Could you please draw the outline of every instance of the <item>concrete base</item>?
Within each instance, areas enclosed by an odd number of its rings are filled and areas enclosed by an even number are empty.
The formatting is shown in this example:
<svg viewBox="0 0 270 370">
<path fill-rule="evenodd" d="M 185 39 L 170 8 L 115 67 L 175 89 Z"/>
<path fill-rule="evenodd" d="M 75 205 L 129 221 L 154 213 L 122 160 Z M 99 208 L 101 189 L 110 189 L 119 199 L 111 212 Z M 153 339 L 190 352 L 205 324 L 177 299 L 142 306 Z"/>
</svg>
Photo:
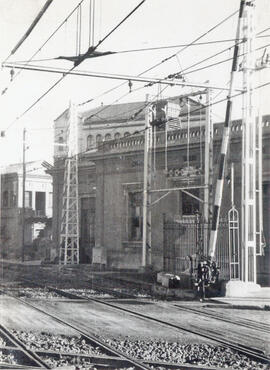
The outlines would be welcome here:
<svg viewBox="0 0 270 370">
<path fill-rule="evenodd" d="M 261 289 L 261 285 L 250 282 L 245 282 L 237 280 L 233 280 L 228 282 L 227 282 L 225 286 L 225 297 L 232 297 L 230 298 L 237 297 L 253 297 L 253 294 L 259 292 Z"/>
</svg>

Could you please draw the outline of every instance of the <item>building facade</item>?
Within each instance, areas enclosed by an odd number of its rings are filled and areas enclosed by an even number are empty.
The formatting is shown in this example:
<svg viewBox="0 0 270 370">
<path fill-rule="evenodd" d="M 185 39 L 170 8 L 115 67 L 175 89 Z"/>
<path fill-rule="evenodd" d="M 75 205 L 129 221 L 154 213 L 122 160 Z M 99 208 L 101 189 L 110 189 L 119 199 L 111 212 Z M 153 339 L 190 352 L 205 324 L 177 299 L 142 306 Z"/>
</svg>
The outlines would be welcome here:
<svg viewBox="0 0 270 370">
<path fill-rule="evenodd" d="M 144 127 L 144 108 L 139 115 L 138 126 L 131 126 L 124 113 L 129 109 L 128 104 L 117 105 L 118 114 L 117 119 L 108 111 L 98 122 L 94 122 L 95 112 L 88 112 L 81 125 L 80 132 L 81 153 L 79 161 L 79 180 L 81 247 L 82 261 L 101 262 L 111 267 L 122 268 L 140 268 L 142 261 L 142 220 L 144 141 L 144 134 L 138 129 Z M 152 190 L 157 190 L 152 196 L 152 237 L 150 254 L 152 267 L 156 270 L 168 270 L 181 273 L 188 269 L 189 256 L 193 255 L 199 247 L 200 238 L 197 226 L 198 215 L 203 214 L 203 201 L 204 168 L 205 113 L 202 108 L 198 113 L 198 103 L 193 102 L 194 112 L 190 112 L 189 122 L 184 118 L 165 133 L 163 129 L 156 131 L 155 146 L 152 155 Z M 230 191 L 230 165 L 233 161 L 235 168 L 235 191 L 236 207 L 240 212 L 241 204 L 241 146 L 242 128 L 241 121 L 233 121 L 231 128 L 230 153 L 226 171 L 227 179 L 225 186 L 221 212 L 221 221 L 217 249 L 217 257 L 221 265 L 224 278 L 228 278 L 229 270 L 228 239 L 228 212 L 231 207 Z M 269 270 L 270 161 L 269 145 L 270 141 L 270 117 L 266 115 L 263 119 L 263 183 L 264 229 L 265 241 L 264 256 L 258 258 L 258 269 L 261 279 L 268 280 Z M 61 217 L 61 193 L 63 185 L 64 157 L 56 156 L 55 165 L 53 170 L 54 198 L 54 238 L 58 243 Z M 222 123 L 214 125 L 213 164 L 213 186 L 215 185 L 222 134 Z M 103 137 L 102 145 L 91 146 L 96 150 L 88 150 L 88 135 L 97 138 L 98 133 L 97 124 Z M 112 132 L 106 139 L 110 127 L 114 130 L 120 119 L 123 110 L 122 135 L 115 137 Z M 187 186 L 192 187 L 191 196 L 180 190 L 172 190 L 162 197 L 167 192 L 158 192 L 158 190 L 178 188 Z M 181 233 L 172 235 L 176 231 L 168 231 L 174 223 L 180 225 Z M 138 102 L 137 109 L 142 104 Z M 125 132 L 131 133 L 125 136 Z"/>
<path fill-rule="evenodd" d="M 21 258 L 22 254 L 22 232 L 23 184 L 23 167 L 21 163 L 8 166 L 2 170 L 1 177 L 1 253 L 3 258 Z M 41 230 L 45 228 L 47 220 L 52 217 L 52 181 L 51 176 L 45 173 L 45 169 L 41 166 L 41 161 L 35 161 L 26 163 L 25 194 L 25 230 L 24 245 L 30 247 L 34 239 L 37 238 Z"/>
</svg>

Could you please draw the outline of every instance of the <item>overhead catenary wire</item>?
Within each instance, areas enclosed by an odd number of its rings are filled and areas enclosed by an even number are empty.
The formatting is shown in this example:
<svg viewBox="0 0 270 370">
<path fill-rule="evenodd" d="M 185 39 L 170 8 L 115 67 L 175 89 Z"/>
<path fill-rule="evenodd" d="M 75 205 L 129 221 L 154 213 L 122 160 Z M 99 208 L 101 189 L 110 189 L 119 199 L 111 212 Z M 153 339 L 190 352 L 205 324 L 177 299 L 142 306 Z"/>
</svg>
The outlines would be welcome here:
<svg viewBox="0 0 270 370">
<path fill-rule="evenodd" d="M 233 59 L 231 57 L 193 70 L 188 72 L 184 72 L 195 66 L 201 64 L 210 59 L 232 48 L 230 47 L 200 61 L 195 63 L 179 72 L 174 73 L 169 75 L 164 79 L 157 79 L 151 78 L 154 80 L 148 83 L 150 87 L 154 84 L 163 82 L 168 78 L 168 84 L 178 84 L 178 82 L 171 81 L 172 78 L 184 77 L 188 74 L 192 73 L 215 66 Z M 69 70 L 65 69 L 58 69 L 55 67 L 48 67 L 41 65 L 36 65 L 28 64 L 28 66 L 23 66 L 22 63 L 17 63 L 11 64 L 7 63 L 3 66 L 10 68 L 14 68 L 30 70 L 65 74 L 69 74 Z M 143 78 L 135 76 L 130 76 L 109 74 L 79 70 L 70 74 L 75 74 L 83 76 L 94 77 L 100 77 L 116 79 L 123 79 L 127 81 L 132 79 L 136 81 L 143 82 L 144 80 Z M 266 44 L 254 50 L 257 51 L 264 49 L 270 45 L 270 44 Z M 243 53 L 238 55 L 241 56 L 246 55 Z M 226 90 L 226 88 L 220 88 L 222 90 Z M 81 105 L 85 104 L 85 102 L 80 104 Z M 88 102 L 93 100 L 91 98 Z M 147 76 L 145 79 L 149 79 Z M 212 87 L 214 88 L 218 88 L 220 87 Z"/>
<path fill-rule="evenodd" d="M 31 109 L 48 93 L 58 84 L 59 84 L 66 75 L 67 74 L 65 74 L 55 83 L 40 97 L 25 111 L 11 123 L 8 127 L 9 128 L 19 119 Z M 175 54 L 179 55 L 178 54 L 189 46 L 196 42 L 204 36 L 208 34 L 220 25 L 237 13 L 235 12 L 214 26 L 209 30 L 202 35 L 198 37 L 192 42 L 187 45 L 184 49 L 182 49 Z M 121 21 L 121 22 L 100 41 L 99 42 L 97 46 L 107 38 L 113 31 L 114 30 L 119 27 L 119 26 L 124 20 Z M 140 74 L 147 73 L 145 72 L 155 68 L 158 65 L 155 65 Z M 135 10 L 133 10 L 125 19 L 132 14 Z M 142 1 L 135 9 L 143 3 L 145 1 Z M 109 90 L 111 91 L 119 87 L 119 86 L 116 87 Z M 164 62 L 164 60 L 160 62 L 160 64 Z M 74 67 L 69 70 L 72 71 Z M 123 84 L 119 85 L 122 86 Z M 168 60 L 168 59 L 169 58 L 165 59 Z M 173 56 L 175 55 L 174 53 Z"/>
<path fill-rule="evenodd" d="M 187 48 L 191 46 L 195 43 L 218 27 L 232 17 L 238 12 L 236 11 L 235 11 L 227 17 L 220 22 L 216 24 L 208 30 L 191 42 L 185 45 L 185 47 L 181 49 L 177 52 L 177 55 L 183 51 Z M 121 83 L 112 88 L 109 89 L 95 97 L 84 102 L 84 104 L 85 104 L 103 96 L 123 86 L 126 83 Z M 139 74 L 137 75 L 140 76 L 154 69 L 166 61 L 170 59 L 176 54 L 172 54 L 174 55 L 169 58 L 164 59 L 160 62 L 145 70 Z"/>
<path fill-rule="evenodd" d="M 218 65 L 231 61 L 234 58 L 230 57 L 214 63 L 210 64 L 206 66 L 201 67 L 197 69 L 191 70 L 192 71 L 182 73 L 183 75 L 184 76 L 188 74 L 193 73 L 206 69 L 211 68 Z M 261 47 L 255 49 L 255 51 L 259 51 L 266 48 L 270 46 L 270 42 L 269 44 L 264 45 Z M 209 59 L 209 57 L 197 64 L 197 63 L 192 66 L 194 66 L 202 63 Z M 241 53 L 240 55 L 239 53 L 239 57 L 241 57 L 245 55 L 245 53 Z M 185 71 L 191 68 L 191 66 L 187 68 L 186 67 Z"/>
<path fill-rule="evenodd" d="M 210 104 L 203 105 L 200 107 L 193 110 L 192 109 L 192 113 L 199 112 L 203 109 L 207 108 L 211 106 L 226 102 L 227 101 L 227 97 L 222 99 L 215 101 Z M 156 96 L 150 101 L 145 103 L 143 107 L 138 110 L 137 115 L 136 112 L 133 116 L 126 120 L 126 122 L 129 122 L 136 118 L 136 116 L 140 113 L 149 105 L 153 103 L 153 102 L 156 98 Z M 126 139 L 130 137 L 136 136 L 145 132 L 148 128 L 142 128 L 144 129 L 138 131 L 135 133 L 127 135 L 125 138 Z M 102 146 L 106 145 L 109 141 L 103 141 L 105 142 L 98 143 L 95 147 L 91 148 L 91 151 L 100 149 Z M 263 88 L 267 86 L 270 86 L 270 81 L 269 81 L 255 87 L 254 90 L 257 90 Z M 234 99 L 246 93 L 247 92 L 241 92 L 232 95 L 230 99 Z M 187 117 L 187 113 L 180 113 L 178 118 L 182 118 Z M 89 152 L 89 149 L 86 150 L 79 153 L 80 156 Z M 117 138 L 119 139 L 115 139 L 109 140 L 112 141 L 120 141 L 124 139 L 122 138 Z M 160 127 L 164 126 L 170 121 L 166 121 L 160 125 Z M 167 87 L 166 85 L 163 89 L 163 92 Z"/>
<path fill-rule="evenodd" d="M 153 103 L 154 100 L 156 100 L 157 94 L 152 101 L 144 103 L 131 117 L 126 120 L 127 123 L 135 119 L 138 115 L 140 113 L 149 105 Z M 201 106 L 200 107 L 193 110 L 192 109 L 192 113 L 201 112 L 201 110 L 210 107 L 209 103 L 208 105 L 201 104 Z M 214 101 L 217 96 L 212 100 L 211 106 L 219 104 L 225 102 L 227 99 L 227 97 L 216 101 Z M 270 81 L 263 84 L 257 86 L 254 90 L 260 89 L 269 85 L 270 85 Z M 144 129 L 137 131 L 136 134 L 130 134 L 126 137 L 134 136 L 144 132 L 145 128 Z M 239 93 L 233 94 L 231 98 L 233 99 L 240 96 L 246 92 L 243 92 Z M 178 118 L 182 118 L 187 116 L 187 113 L 181 113 Z M 119 116 L 120 114 L 116 114 L 118 115 L 110 116 L 110 118 L 120 117 Z M 168 86 L 165 86 L 162 90 L 161 92 L 165 92 L 163 91 L 168 88 Z M 64 133 L 59 133 L 59 134 L 54 137 L 58 137 Z M 88 152 L 89 150 L 84 151 L 86 152 L 82 152 L 79 154 L 82 154 Z M 91 150 L 98 149 L 98 146 L 95 147 Z M 118 138 L 120 139 L 113 139 L 116 140 L 120 140 L 123 138 Z M 106 119 L 102 118 L 103 122 Z M 61 127 L 65 129 L 65 126 Z M 52 128 L 47 128 L 50 129 L 54 129 Z"/>
<path fill-rule="evenodd" d="M 125 50 L 115 51 L 108 55 L 114 55 L 126 53 L 141 52 L 159 50 L 165 49 L 169 49 L 187 46 L 188 44 L 180 44 L 176 45 L 160 46 L 147 48 L 137 49 Z M 236 40 L 234 39 L 228 39 L 226 40 L 217 40 L 192 44 L 191 47 L 194 46 L 199 46 L 215 44 L 221 43 L 232 42 Z M 59 57 L 47 57 L 49 58 L 37 59 L 31 60 L 34 62 L 39 62 L 48 61 L 59 60 Z M 21 60 L 17 61 L 16 59 L 15 63 L 27 63 L 27 60 Z M 258 38 L 265 38 L 270 37 L 270 35 L 265 35 L 261 36 L 256 37 Z M 231 45 L 231 46 L 223 50 L 229 50 L 235 45 Z M 244 42 L 244 40 L 240 40 L 238 41 Z"/>
<path fill-rule="evenodd" d="M 65 74 L 53 85 L 36 101 L 24 112 L 23 112 L 21 116 L 17 117 L 10 125 L 7 129 L 9 129 L 11 126 L 12 125 L 25 114 L 44 97 L 48 93 L 59 83 L 61 82 L 66 75 L 67 74 L 74 69 L 74 67 L 73 66 L 70 70 L 65 72 L 66 74 Z M 98 115 L 100 112 L 106 110 L 104 109 L 108 109 L 108 107 L 112 105 L 112 104 L 108 106 L 106 106 L 100 110 L 101 111 L 95 113 L 95 115 Z M 209 66 L 207 66 L 196 70 L 185 73 L 185 74 L 193 72 L 197 72 L 197 71 L 202 69 L 209 68 Z M 255 50 L 259 50 L 264 48 L 269 45 L 265 45 L 262 47 Z M 220 62 L 214 63 L 214 65 L 215 65 L 225 61 L 222 61 Z M 229 58 L 225 60 L 226 61 L 228 61 L 232 59 L 233 58 Z M 117 99 L 114 103 L 120 100 L 121 99 Z M 125 97 L 128 94 L 124 94 Z M 148 86 L 147 85 L 143 87 L 143 88 Z M 189 67 L 186 68 L 186 69 L 187 70 Z M 243 55 L 242 53 L 241 55 Z"/>
<path fill-rule="evenodd" d="M 84 59 L 82 59 L 76 64 L 71 68 L 70 68 L 68 72 L 66 73 L 51 86 L 33 103 L 22 113 L 8 126 L 7 130 L 27 113 L 40 101 L 51 91 L 65 78 L 67 74 L 74 70 Z M 108 33 L 104 36 L 102 40 L 99 41 L 97 45 L 93 47 L 92 51 L 93 51 L 100 45 L 122 24 L 139 8 L 146 0 L 142 0 L 131 12 L 129 12 L 127 16 L 123 19 Z"/>
<path fill-rule="evenodd" d="M 67 21 L 74 13 L 83 2 L 85 0 L 81 0 L 78 5 L 74 8 L 73 9 L 67 16 L 58 26 L 50 35 L 45 41 L 32 55 L 25 63 L 26 64 L 27 64 L 32 61 L 32 60 L 44 47 L 54 36 L 64 24 L 66 24 Z M 16 77 L 20 74 L 22 70 L 20 70 L 13 76 L 13 80 L 11 81 L 14 81 Z M 6 62 L 5 60 L 2 64 Z"/>
</svg>

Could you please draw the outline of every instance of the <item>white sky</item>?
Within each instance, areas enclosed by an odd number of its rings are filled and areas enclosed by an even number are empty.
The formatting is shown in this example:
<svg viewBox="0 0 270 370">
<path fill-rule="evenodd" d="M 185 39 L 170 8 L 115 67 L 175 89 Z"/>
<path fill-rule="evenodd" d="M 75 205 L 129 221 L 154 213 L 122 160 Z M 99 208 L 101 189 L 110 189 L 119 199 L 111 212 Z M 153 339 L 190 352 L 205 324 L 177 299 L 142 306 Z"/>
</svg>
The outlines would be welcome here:
<svg viewBox="0 0 270 370">
<path fill-rule="evenodd" d="M 140 8 L 102 44 L 99 50 L 109 50 L 114 51 L 189 43 L 239 8 L 239 0 L 147 0 Z M 108 89 L 119 84 L 117 81 L 85 77 L 67 76 L 62 82 L 21 119 L 16 122 L 6 133 L 6 138 L 0 138 L 0 166 L 20 161 L 22 157 L 22 129 L 26 126 L 28 143 L 27 160 L 45 159 L 50 161 L 53 149 L 52 129 L 53 121 L 67 106 L 70 98 L 79 103 L 97 96 Z M 10 84 L 10 70 L 5 68 L 0 71 L 0 91 L 8 87 L 7 92 L 0 97 L 1 120 L 0 129 L 4 130 L 61 76 L 47 73 L 24 71 Z M 46 0 L 0 0 L 0 61 L 4 60 L 29 26 Z M 175 49 L 122 54 L 87 60 L 77 68 L 83 70 L 136 75 L 179 50 Z M 52 4 L 27 40 L 9 61 L 17 61 L 28 60 L 73 8 L 78 4 L 80 0 L 54 0 Z M 96 0 L 95 40 L 96 42 L 115 26 L 120 20 L 138 4 L 140 0 Z M 147 74 L 145 76 L 164 77 L 224 49 L 233 43 L 217 44 L 191 47 Z M 40 52 L 34 59 L 52 58 L 61 55 L 73 55 L 75 51 L 75 24 L 76 16 L 73 17 Z M 223 85 L 229 82 L 231 62 L 188 75 L 188 82 L 204 82 L 209 79 L 212 84 Z M 199 41 L 230 39 L 235 37 L 237 16 L 234 17 Z M 270 0 L 257 0 L 257 32 L 269 27 L 270 11 Z M 128 91 L 127 84 L 113 92 L 95 100 L 84 108 L 92 108 L 103 104 L 110 104 Z M 86 51 L 88 36 L 88 24 L 89 0 L 84 0 L 83 7 L 82 53 Z M 119 102 L 143 100 L 146 93 L 157 94 L 157 86 L 132 93 Z M 261 90 L 262 113 L 270 113 L 269 104 L 269 87 Z M 214 121 L 223 121 L 225 107 L 223 103 L 214 107 Z M 73 65 L 69 62 L 59 61 L 45 62 L 34 63 L 69 68 Z M 177 95 L 191 90 L 176 87 L 166 89 L 165 95 Z M 235 102 L 233 117 L 241 117 L 241 99 Z M 232 50 L 203 64 L 204 65 L 230 57 Z M 269 69 L 261 73 L 261 83 L 270 81 Z M 270 37 L 258 40 L 257 47 L 270 43 Z M 142 85 L 134 83 L 134 88 Z M 217 99 L 227 95 L 223 93 Z M 270 30 L 265 33 L 270 36 Z"/>
</svg>

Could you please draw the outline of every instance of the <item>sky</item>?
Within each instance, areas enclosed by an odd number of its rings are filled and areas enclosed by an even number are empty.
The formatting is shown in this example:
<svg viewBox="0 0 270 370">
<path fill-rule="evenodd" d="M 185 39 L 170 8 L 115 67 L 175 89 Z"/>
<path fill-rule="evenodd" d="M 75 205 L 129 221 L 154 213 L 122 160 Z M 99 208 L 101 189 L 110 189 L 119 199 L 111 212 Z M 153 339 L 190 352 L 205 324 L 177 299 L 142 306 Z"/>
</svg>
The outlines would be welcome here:
<svg viewBox="0 0 270 370">
<path fill-rule="evenodd" d="M 113 80 L 73 76 L 67 76 L 62 82 L 20 119 L 15 120 L 58 79 L 59 75 L 41 72 L 23 71 L 10 83 L 10 69 L 2 68 L 0 72 L 0 92 L 7 88 L 6 93 L 0 96 L 0 130 L 6 130 L 6 138 L 0 138 L 0 167 L 10 163 L 20 162 L 22 158 L 22 130 L 26 128 L 28 149 L 26 155 L 28 161 L 44 159 L 52 163 L 53 143 L 53 122 L 67 107 L 70 100 L 80 103 L 93 99 L 91 103 L 86 104 L 81 108 L 86 110 L 107 104 L 144 100 L 146 94 L 155 95 L 158 91 L 158 87 L 145 88 L 128 94 L 129 88 L 127 83 L 110 93 L 102 93 L 121 83 Z M 162 46 L 188 44 L 239 9 L 239 0 L 146 0 L 144 4 L 99 47 L 100 51 L 121 51 Z M 232 45 L 233 41 L 232 42 L 192 46 L 181 51 L 181 47 L 151 51 L 128 53 L 122 53 L 84 61 L 78 68 L 80 70 L 120 74 L 137 75 L 175 53 L 179 52 L 177 56 L 145 74 L 145 76 L 161 78 L 186 68 Z M 0 0 L 0 59 L 2 63 L 27 29 L 44 4 L 46 0 Z M 29 60 L 56 28 L 80 1 L 78 0 L 54 0 L 47 11 L 31 34 L 15 54 L 9 58 L 8 62 Z M 36 65 L 72 68 L 72 63 L 61 60 L 47 60 L 62 55 L 74 55 L 76 48 L 76 15 L 75 13 L 37 55 L 32 63 Z M 103 37 L 141 1 L 137 0 L 96 0 L 95 17 L 95 44 Z M 188 74 L 185 79 L 189 82 L 201 83 L 209 80 L 212 85 L 229 86 L 231 63 L 224 63 L 211 68 Z M 237 14 L 203 38 L 199 42 L 231 39 L 236 35 Z M 269 27 L 270 11 L 270 0 L 256 0 L 256 33 Z M 82 30 L 81 49 L 84 53 L 89 45 L 89 0 L 84 0 L 82 4 Z M 270 113 L 269 102 L 270 87 L 260 90 L 259 103 L 262 113 Z M 164 91 L 163 96 L 173 96 L 195 90 L 194 88 L 169 87 Z M 213 107 L 214 122 L 221 122 L 225 114 L 225 104 L 218 104 Z M 270 81 L 269 68 L 260 72 L 256 72 L 256 85 Z M 232 49 L 200 65 L 204 66 L 231 57 Z M 233 117 L 238 119 L 241 115 L 241 99 L 237 99 L 234 104 Z M 267 45 L 270 41 L 270 36 L 256 40 L 256 47 Z M 226 96 L 226 91 L 217 96 L 218 91 L 213 92 L 214 99 L 218 100 Z M 240 72 L 236 84 L 241 87 Z M 134 82 L 133 89 L 143 85 Z M 262 56 L 262 50 L 257 52 L 257 57 Z M 270 29 L 262 35 L 270 35 Z"/>
</svg>

